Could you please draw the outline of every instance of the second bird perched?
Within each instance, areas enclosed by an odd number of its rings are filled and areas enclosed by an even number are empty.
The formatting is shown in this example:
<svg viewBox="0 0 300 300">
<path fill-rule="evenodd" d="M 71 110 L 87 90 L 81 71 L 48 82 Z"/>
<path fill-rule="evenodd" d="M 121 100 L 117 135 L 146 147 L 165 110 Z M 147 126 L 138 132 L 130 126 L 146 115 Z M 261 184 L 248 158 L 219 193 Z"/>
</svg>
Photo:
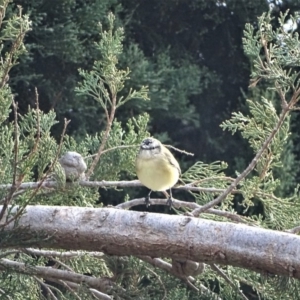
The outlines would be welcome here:
<svg viewBox="0 0 300 300">
<path fill-rule="evenodd" d="M 151 190 L 147 197 L 145 198 L 147 207 L 149 205 L 151 191 L 163 191 L 170 190 L 170 194 L 167 203 L 171 208 L 172 202 L 172 196 L 171 189 L 177 182 L 181 173 L 180 167 L 177 161 L 172 154 L 161 142 L 156 139 L 152 138 L 145 138 L 142 142 L 138 153 L 136 159 L 136 170 L 137 176 L 141 183 Z"/>
</svg>

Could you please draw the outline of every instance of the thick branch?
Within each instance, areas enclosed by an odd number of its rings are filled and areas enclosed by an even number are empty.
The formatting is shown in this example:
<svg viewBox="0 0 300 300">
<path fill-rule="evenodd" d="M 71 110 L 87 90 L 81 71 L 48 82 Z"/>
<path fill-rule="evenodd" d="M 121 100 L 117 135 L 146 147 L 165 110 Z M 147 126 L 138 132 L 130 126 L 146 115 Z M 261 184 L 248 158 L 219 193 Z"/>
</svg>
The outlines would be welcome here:
<svg viewBox="0 0 300 300">
<path fill-rule="evenodd" d="M 1 243 L 2 248 L 22 247 L 22 243 L 31 246 L 75 250 L 100 251 L 113 255 L 145 255 L 153 257 L 168 257 L 176 259 L 185 258 L 191 260 L 210 264 L 214 263 L 245 268 L 259 272 L 270 273 L 300 278 L 300 262 L 296 254 L 300 252 L 300 237 L 293 234 L 268 230 L 246 225 L 212 221 L 191 217 L 129 211 L 111 208 L 54 207 L 40 206 L 27 206 L 25 214 L 21 216 L 17 224 L 10 224 L 4 228 L 3 234 L 10 233 L 10 239 Z M 40 236 L 39 243 L 35 242 L 38 236 Z M 19 238 L 24 236 L 23 241 Z M 12 211 L 18 209 L 13 207 Z"/>
</svg>

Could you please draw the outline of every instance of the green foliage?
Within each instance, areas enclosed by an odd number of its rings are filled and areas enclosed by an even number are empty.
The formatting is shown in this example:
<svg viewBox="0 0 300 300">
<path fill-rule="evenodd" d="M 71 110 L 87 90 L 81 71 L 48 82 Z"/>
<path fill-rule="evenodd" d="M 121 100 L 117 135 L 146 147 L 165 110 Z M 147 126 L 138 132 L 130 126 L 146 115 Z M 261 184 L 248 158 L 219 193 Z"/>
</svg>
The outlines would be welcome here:
<svg viewBox="0 0 300 300">
<path fill-rule="evenodd" d="M 114 121 L 110 134 L 110 138 L 107 143 L 105 152 L 101 158 L 100 163 L 94 171 L 94 177 L 98 180 L 119 180 L 121 176 L 124 172 L 131 177 L 135 175 L 135 171 L 134 162 L 138 146 L 145 137 L 150 135 L 147 132 L 147 127 L 149 119 L 149 116 L 145 114 L 138 117 L 129 119 L 126 126 L 121 126 L 121 122 Z M 92 137 L 88 135 L 82 143 L 93 153 L 97 151 L 101 143 L 103 134 L 99 135 L 96 135 Z"/>
<path fill-rule="evenodd" d="M 254 27 L 249 24 L 247 24 L 244 34 L 246 35 L 243 41 L 245 52 L 250 58 L 253 58 L 254 70 L 251 77 L 255 80 L 259 78 L 266 79 L 272 84 L 274 85 L 273 89 L 277 89 L 282 88 L 286 94 L 292 87 L 294 91 L 299 84 L 299 72 L 294 71 L 291 67 L 296 67 L 300 65 L 299 54 L 299 38 L 298 33 L 290 32 L 284 29 L 284 25 L 287 18 L 287 13 L 284 14 L 278 19 L 280 26 L 274 30 L 271 25 L 272 18 L 270 14 L 263 14 L 259 19 L 259 30 L 254 34 Z M 267 58 L 265 58 L 265 64 L 262 64 L 262 59 L 260 52 L 262 48 L 267 50 Z M 296 19 L 292 16 L 290 16 L 290 21 L 295 24 L 297 24 Z"/>
<path fill-rule="evenodd" d="M 249 143 L 256 154 L 277 124 L 279 119 L 274 106 L 271 101 L 262 98 L 261 102 L 248 100 L 247 103 L 252 117 L 246 116 L 239 112 L 233 114 L 231 119 L 224 122 L 221 126 L 224 130 L 227 129 L 233 132 L 240 131 L 242 135 Z M 265 152 L 257 165 L 257 172 L 262 176 L 267 176 L 267 174 L 263 174 L 267 168 L 273 169 L 272 168 L 281 166 L 280 157 L 289 135 L 289 118 L 287 118 L 282 125 Z"/>
<path fill-rule="evenodd" d="M 1 28 L 0 43 L 0 51 L 2 58 L 0 68 L 0 124 L 4 122 L 7 118 L 10 110 L 9 110 L 12 100 L 12 95 L 10 87 L 6 84 L 9 78 L 9 73 L 12 67 L 17 64 L 17 59 L 26 52 L 23 42 L 24 37 L 26 33 L 30 30 L 31 24 L 27 15 L 23 16 L 20 8 L 19 14 L 15 14 L 12 18 L 4 21 L 3 19 L 5 15 L 7 6 L 10 1 L 6 0 L 1 4 L 0 11 L 0 24 Z"/>
<path fill-rule="evenodd" d="M 214 162 L 210 164 L 205 164 L 199 161 L 189 168 L 182 176 L 182 180 L 187 184 L 191 184 L 192 186 L 204 188 L 211 188 L 212 186 L 216 189 L 223 189 L 227 187 L 230 183 L 230 178 L 226 177 L 224 171 L 227 167 L 227 164 L 224 162 Z M 191 192 L 195 198 L 197 203 L 202 205 L 214 199 L 214 198 L 219 192 L 215 192 L 208 193 L 204 191 L 202 192 L 194 192 L 196 193 Z"/>
<path fill-rule="evenodd" d="M 129 74 L 129 70 L 122 71 L 117 68 L 117 58 L 122 51 L 122 45 L 123 33 L 122 29 L 113 30 L 114 24 L 114 16 L 109 14 L 108 31 L 101 31 L 101 39 L 96 48 L 101 54 L 101 60 L 95 62 L 92 71 L 89 72 L 82 70 L 83 82 L 77 90 L 79 94 L 92 97 L 104 111 L 111 126 L 93 136 L 88 135 L 80 141 L 63 134 L 60 143 L 52 136 L 52 129 L 58 123 L 56 115 L 52 109 L 47 114 L 39 109 L 28 108 L 28 112 L 22 115 L 18 115 L 16 104 L 14 110 L 15 119 L 10 123 L 8 119 L 8 108 L 3 117 L 3 124 L 0 132 L 1 184 L 9 183 L 20 184 L 24 181 L 28 182 L 40 180 L 56 180 L 58 187 L 38 190 L 32 189 L 16 191 L 8 201 L 13 205 L 20 205 L 21 210 L 31 203 L 38 204 L 92 206 L 99 198 L 99 194 L 96 188 L 92 189 L 80 186 L 76 181 L 68 185 L 64 171 L 57 160 L 65 151 L 75 151 L 84 156 L 89 166 L 91 155 L 98 151 L 101 145 L 105 145 L 102 151 L 103 156 L 94 171 L 94 176 L 100 179 L 117 180 L 125 173 L 132 176 L 134 159 L 138 145 L 144 137 L 148 136 L 147 127 L 149 116 L 145 114 L 127 119 L 124 128 L 121 123 L 114 119 L 114 111 L 132 98 L 142 98 L 147 99 L 147 88 L 143 87 L 138 91 L 131 89 L 126 97 L 118 96 Z M 42 266 L 48 264 L 49 259 L 41 257 L 36 259 L 31 256 L 20 252 L 17 257 L 11 257 L 9 253 L 1 252 L 4 257 L 24 263 L 29 267 L 25 269 L 31 276 L 19 274 L 17 270 L 10 272 L 9 281 L 7 274 L 3 272 L 4 279 L 2 282 L 1 295 L 8 295 L 16 299 L 45 299 L 49 297 L 41 292 L 41 287 L 47 285 L 30 271 L 33 266 L 37 265 Z M 105 277 L 113 275 L 114 269 L 109 270 L 109 258 L 107 261 L 89 256 L 74 256 L 74 259 L 68 259 L 68 264 L 75 272 L 84 273 L 91 273 L 95 276 Z M 84 285 L 76 291 L 76 295 L 69 289 L 57 288 L 51 285 L 52 292 L 61 299 L 73 299 L 77 297 L 89 298 L 91 293 Z M 6 201 L 7 193 L 3 188 L 1 194 L 2 201 Z M 107 115 L 110 108 L 113 112 L 110 119 Z M 128 290 L 136 293 L 133 284 Z M 11 106 L 12 95 L 8 94 L 8 99 Z M 105 133 L 109 131 L 109 138 L 105 140 Z M 7 243 L 14 244 L 7 236 Z M 23 243 L 25 237 L 16 242 Z M 15 217 L 8 213 L 8 219 Z M 5 93 L 10 93 L 9 89 L 4 89 Z M 8 102 L 2 102 L 8 107 Z M 4 236 L 1 241 L 5 242 Z"/>
<path fill-rule="evenodd" d="M 263 226 L 276 229 L 290 228 L 296 225 L 295 211 L 300 211 L 298 196 L 298 187 L 291 193 L 290 197 L 280 198 L 287 178 L 281 174 L 280 169 L 285 170 L 293 169 L 295 157 L 290 154 L 286 155 L 288 138 L 290 133 L 290 116 L 281 121 L 284 112 L 278 113 L 278 97 L 281 102 L 281 109 L 288 105 L 292 106 L 297 98 L 295 94 L 299 87 L 298 72 L 293 71 L 292 67 L 299 61 L 297 51 L 292 51 L 299 43 L 297 33 L 289 33 L 284 30 L 284 24 L 287 15 L 283 15 L 279 20 L 280 28 L 273 29 L 270 23 L 272 19 L 270 14 L 264 14 L 260 17 L 257 32 L 249 23 L 246 27 L 245 34 L 243 41 L 246 54 L 253 60 L 255 70 L 252 74 L 253 82 L 257 82 L 262 79 L 268 80 L 270 89 L 277 91 L 277 99 L 273 97 L 269 100 L 265 98 L 247 101 L 251 116 L 246 116 L 240 112 L 232 114 L 232 118 L 222 124 L 222 129 L 228 129 L 233 132 L 240 131 L 243 137 L 247 139 L 254 153 L 258 153 L 267 139 L 271 136 L 280 123 L 280 127 L 269 144 L 263 151 L 255 168 L 256 174 L 249 178 L 245 179 L 241 186 L 241 192 L 243 196 L 242 205 L 246 208 L 245 212 L 259 201 L 263 203 L 265 221 Z M 293 178 L 289 180 L 296 182 Z M 290 95 L 293 90 L 294 95 Z M 294 18 L 290 19 L 295 22 Z"/>
<path fill-rule="evenodd" d="M 114 31 L 114 18 L 113 14 L 108 14 L 108 31 L 103 31 L 100 24 L 100 35 L 101 39 L 99 43 L 96 43 L 96 48 L 101 54 L 101 60 L 95 62 L 92 71 L 88 72 L 82 70 L 78 71 L 83 78 L 83 83 L 75 90 L 80 95 L 86 95 L 99 102 L 102 108 L 107 112 L 107 108 L 113 105 L 112 101 L 116 101 L 116 108 L 117 108 L 133 98 L 141 98 L 147 100 L 147 87 L 142 87 L 140 91 L 130 90 L 126 97 L 121 97 L 118 99 L 114 99 L 119 92 L 123 89 L 125 80 L 128 80 L 129 70 L 121 70 L 117 68 L 118 58 L 123 51 L 122 42 L 124 38 L 123 29 L 119 28 Z"/>
<path fill-rule="evenodd" d="M 82 187 L 78 182 L 67 183 L 62 167 L 56 161 L 65 151 L 75 151 L 83 155 L 90 169 L 97 154 L 100 159 L 93 170 L 93 177 L 97 180 L 118 180 L 134 176 L 134 160 L 139 142 L 147 136 L 150 116 L 146 113 L 139 115 L 135 113 L 149 109 L 157 112 L 154 119 L 158 128 L 156 132 L 164 132 L 166 128 L 160 127 L 167 119 L 168 125 L 179 124 L 183 127 L 193 125 L 198 130 L 201 123 L 196 113 L 198 108 L 203 108 L 198 97 L 213 82 L 222 83 L 221 79 L 207 68 L 194 65 L 190 57 L 185 57 L 174 62 L 178 50 L 161 48 L 154 61 L 148 58 L 136 44 L 132 44 L 123 49 L 124 30 L 115 26 L 116 21 L 112 13 L 108 14 L 106 30 L 95 26 L 96 13 L 101 8 L 105 9 L 116 2 L 96 2 L 87 7 L 83 2 L 68 1 L 58 2 L 59 8 L 51 2 L 48 13 L 54 15 L 58 10 L 60 19 L 53 17 L 51 27 L 44 26 L 39 33 L 48 33 L 47 38 L 58 35 L 48 52 L 46 43 L 39 51 L 48 58 L 55 53 L 60 59 L 68 57 L 64 62 L 81 64 L 95 60 L 88 71 L 82 67 L 79 72 L 83 80 L 76 86 L 77 100 L 70 105 L 66 102 L 62 105 L 67 108 L 81 101 L 91 109 L 89 121 L 97 116 L 96 134 L 87 134 L 83 125 L 80 138 L 62 134 L 60 143 L 51 135 L 58 122 L 53 109 L 46 113 L 37 108 L 28 108 L 26 113 L 19 115 L 14 110 L 15 120 L 10 122 L 9 117 L 13 96 L 5 78 L 24 51 L 23 38 L 30 25 L 27 17 L 14 14 L 2 24 L 4 28 L 0 40 L 7 50 L 0 68 L 0 148 L 0 184 L 14 184 L 0 191 L 1 202 L 19 206 L 23 209 L 30 204 L 94 206 L 99 199 L 99 191 L 95 188 Z M 298 34 L 284 31 L 285 15 L 280 18 L 278 28 L 272 29 L 270 14 L 264 14 L 259 20 L 258 29 L 248 24 L 245 29 L 244 50 L 254 64 L 252 87 L 264 83 L 274 94 L 258 92 L 259 96 L 247 101 L 249 114 L 238 112 L 233 114 L 231 119 L 223 122 L 222 127 L 234 133 L 238 131 L 248 142 L 257 159 L 253 166 L 254 172 L 239 183 L 234 192 L 242 198 L 240 204 L 252 222 L 261 227 L 284 230 L 298 225 L 298 216 L 300 212 L 298 187 L 294 185 L 294 191 L 287 196 L 283 191 L 292 189 L 291 184 L 283 188 L 285 178 L 280 173 L 281 168 L 290 170 L 296 159 L 291 153 L 283 160 L 287 145 L 291 148 L 289 111 L 284 112 L 285 106 L 295 104 L 299 97 L 299 75 L 293 68 L 299 65 L 299 45 Z M 202 291 L 188 290 L 184 282 L 160 269 L 149 266 L 135 257 L 117 258 L 106 256 L 100 258 L 92 253 L 59 260 L 50 255 L 30 255 L 21 249 L 13 253 L 1 251 L 0 255 L 15 261 L 25 263 L 27 271 L 53 262 L 58 269 L 70 268 L 75 272 L 110 279 L 115 283 L 112 293 L 116 299 L 163 299 L 211 299 L 218 296 L 228 299 L 240 299 L 239 291 L 250 287 L 252 292 L 264 299 L 281 299 L 279 288 L 283 283 L 275 284 L 275 279 L 265 278 L 260 274 L 229 266 L 221 268 L 232 283 L 207 267 L 205 272 L 196 277 L 194 284 Z M 192 193 L 198 204 L 203 205 L 212 200 L 230 185 L 234 179 L 226 175 L 227 163 L 218 161 L 210 164 L 196 162 L 182 176 L 183 182 L 203 191 Z M 48 298 L 41 293 L 42 284 L 34 274 L 24 275 L 15 268 L 1 272 L 2 282 L 0 294 L 18 299 L 39 299 Z M 92 293 L 83 285 L 76 289 L 76 294 L 69 289 L 52 287 L 56 297 L 60 299 L 90 298 Z M 18 185 L 25 181 L 54 180 L 58 181 L 58 187 L 40 190 L 18 190 Z M 291 280 L 286 286 L 284 297 L 298 297 L 299 283 Z M 233 213 L 232 203 L 235 196 L 229 195 L 218 209 Z M 132 73 L 124 67 L 126 54 L 136 64 Z M 257 216 L 251 209 L 257 203 L 263 204 L 263 213 Z M 141 99 L 148 100 L 148 88 L 143 85 L 149 82 L 152 104 L 137 101 Z M 201 2 L 188 6 L 210 8 L 210 3 Z M 200 217 L 223 221 L 228 219 L 212 216 L 207 213 Z M 11 244 L 16 243 L 19 249 L 26 241 L 26 235 Z M 37 14 L 35 26 L 43 24 L 43 14 Z M 89 38 L 98 41 L 90 47 L 85 47 Z M 37 1 L 32 4 L 32 12 L 41 7 Z M 212 290 L 217 294 L 207 293 L 203 290 Z M 10 237 L 4 237 L 1 241 L 8 242 Z M 199 78 L 203 79 L 203 85 L 199 86 Z M 134 112 L 129 115 L 130 105 Z M 6 1 L 1 9 L 6 9 Z M 74 86 L 73 80 L 68 87 Z M 269 137 L 274 138 L 267 144 Z M 133 77 L 130 83 L 129 74 Z M 71 15 L 77 9 L 76 15 Z M 293 183 L 297 182 L 293 176 Z"/>
</svg>

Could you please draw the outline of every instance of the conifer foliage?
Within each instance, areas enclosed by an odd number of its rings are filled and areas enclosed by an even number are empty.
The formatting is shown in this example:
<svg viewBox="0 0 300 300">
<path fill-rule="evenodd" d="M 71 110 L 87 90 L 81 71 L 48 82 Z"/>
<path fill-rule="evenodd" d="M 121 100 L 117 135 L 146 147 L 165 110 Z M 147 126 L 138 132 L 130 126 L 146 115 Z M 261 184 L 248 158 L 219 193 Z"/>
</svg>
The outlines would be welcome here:
<svg viewBox="0 0 300 300">
<path fill-rule="evenodd" d="M 286 14 L 279 18 L 277 27 L 273 29 L 271 14 L 263 14 L 258 20 L 257 29 L 247 23 L 243 41 L 244 50 L 253 65 L 251 84 L 255 90 L 265 83 L 275 96 L 270 100 L 266 96 L 248 99 L 249 114 L 234 112 L 229 120 L 223 122 L 220 127 L 233 133 L 239 131 L 253 152 L 253 158 L 245 169 L 237 171 L 234 178 L 226 174 L 227 164 L 221 161 L 208 164 L 198 161 L 182 175 L 182 182 L 177 189 L 193 198 L 190 202 L 174 199 L 172 213 L 159 214 L 145 211 L 144 198 L 131 198 L 135 193 L 129 191 L 142 187 L 137 180 L 121 180 L 135 178 L 134 163 L 136 152 L 141 141 L 149 135 L 148 128 L 149 116 L 145 114 L 121 117 L 122 121 L 116 120 L 116 115 L 128 102 L 149 100 L 148 87 L 142 86 L 138 89 L 127 87 L 131 69 L 122 69 L 119 63 L 123 53 L 124 30 L 117 26 L 114 15 L 109 12 L 105 23 L 98 26 L 99 41 L 93 46 L 99 57 L 88 70 L 79 69 L 81 80 L 74 92 L 102 110 L 101 121 L 105 128 L 93 135 L 85 134 L 80 140 L 67 134 L 69 120 L 65 119 L 59 141 L 51 133 L 58 122 L 54 110 L 45 112 L 40 109 L 39 91 L 35 88 L 34 105 L 21 114 L 10 87 L 10 71 L 26 51 L 24 40 L 32 25 L 20 6 L 5 19 L 9 1 L 4 0 L 0 7 L 1 53 L 0 78 L 0 259 L 0 299 L 270 299 L 282 299 L 282 293 L 291 299 L 299 299 L 300 262 L 297 256 L 300 246 L 298 215 L 300 211 L 298 185 L 293 186 L 294 192 L 284 198 L 283 188 L 285 178 L 277 174 L 285 167 L 283 158 L 290 132 L 290 115 L 297 113 L 300 94 L 299 64 L 299 35 L 285 30 Z M 120 188 L 129 192 L 116 207 L 102 207 L 99 189 L 105 189 L 114 196 Z M 263 215 L 251 215 L 251 208 L 259 202 L 263 207 Z M 81 162 L 79 176 L 68 176 L 66 168 L 75 168 Z M 232 208 L 237 196 L 244 214 L 239 216 Z M 166 198 L 151 199 L 152 206 L 166 206 Z M 292 23 L 297 20 L 289 16 Z"/>
</svg>

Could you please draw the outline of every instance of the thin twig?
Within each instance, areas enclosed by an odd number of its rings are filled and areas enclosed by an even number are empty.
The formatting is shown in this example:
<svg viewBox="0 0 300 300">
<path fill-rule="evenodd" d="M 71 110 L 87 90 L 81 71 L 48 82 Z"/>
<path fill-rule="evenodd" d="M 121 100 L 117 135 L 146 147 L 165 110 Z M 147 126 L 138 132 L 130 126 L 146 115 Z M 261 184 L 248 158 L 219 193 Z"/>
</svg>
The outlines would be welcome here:
<svg viewBox="0 0 300 300">
<path fill-rule="evenodd" d="M 53 257 L 51 257 L 49 258 L 57 264 L 63 267 L 67 270 L 71 272 L 75 272 L 72 268 L 59 260 Z"/>
<path fill-rule="evenodd" d="M 190 156 L 194 156 L 194 153 L 188 152 L 184 150 L 179 149 L 171 145 L 166 145 L 164 144 L 165 147 L 170 148 L 176 151 Z"/>
<path fill-rule="evenodd" d="M 216 215 L 218 216 L 227 218 L 239 223 L 247 224 L 248 225 L 255 226 L 255 224 L 254 223 L 250 223 L 251 219 L 229 212 L 215 209 L 208 209 L 205 213 Z M 185 208 L 192 209 L 201 208 L 202 206 L 194 202 L 187 202 L 178 200 L 173 198 L 172 205 L 175 209 Z M 137 198 L 139 199 L 134 199 L 120 204 L 116 206 L 116 208 L 125 209 L 129 209 L 135 206 L 141 205 L 145 205 L 145 198 Z M 151 198 L 151 205 L 167 205 L 167 203 L 166 199 L 159 199 L 161 198 L 155 199 Z"/>
<path fill-rule="evenodd" d="M 0 254 L 0 259 L 5 257 L 9 255 L 20 253 L 20 250 L 8 250 L 10 251 L 2 252 Z"/>
<path fill-rule="evenodd" d="M 74 291 L 72 287 L 69 286 L 69 283 L 66 282 L 62 280 L 58 280 L 57 282 L 64 286 L 73 296 L 75 296 L 76 299 L 81 300 L 80 296 Z"/>
<path fill-rule="evenodd" d="M 150 264 L 155 267 L 162 269 L 172 275 L 182 280 L 192 289 L 196 291 L 200 290 L 191 283 L 195 281 L 195 279 L 191 276 L 187 276 L 189 277 L 184 276 L 180 276 L 178 273 L 174 272 L 174 271 L 171 264 L 159 258 L 152 258 L 148 256 L 135 256 L 138 258 Z M 204 286 L 205 285 L 200 284 L 200 288 L 202 293 L 210 295 L 215 298 L 212 299 L 221 300 L 223 300 L 219 297 L 213 292 Z"/>
<path fill-rule="evenodd" d="M 101 144 L 95 158 L 92 163 L 86 174 L 86 177 L 89 178 L 93 172 L 100 158 L 103 153 L 105 147 L 111 130 L 115 114 L 116 108 L 117 97 L 115 93 L 112 94 L 111 108 L 109 116 L 107 112 L 106 111 L 107 118 L 107 122 L 106 127 L 102 140 Z"/>
<path fill-rule="evenodd" d="M 59 300 L 58 299 L 54 294 L 48 284 L 46 284 L 36 276 L 33 276 L 33 277 L 46 291 L 51 298 L 55 300 Z"/>
<path fill-rule="evenodd" d="M 152 258 L 148 256 L 143 256 L 137 255 L 136 257 L 150 264 L 155 267 L 157 267 L 180 279 L 186 281 L 193 282 L 196 280 L 191 276 L 187 276 L 189 277 L 179 275 L 179 274 L 174 271 L 171 264 L 159 258 Z M 194 291 L 198 291 L 198 287 L 197 289 L 194 285 Z"/>
<path fill-rule="evenodd" d="M 51 257 L 68 258 L 72 258 L 76 257 L 76 258 L 84 256 L 88 256 L 98 258 L 103 258 L 104 254 L 101 252 L 95 252 L 75 251 L 68 251 L 64 252 L 48 250 L 43 250 L 31 248 L 24 248 L 26 249 L 21 249 L 24 253 L 32 255 L 47 257 Z"/>
<path fill-rule="evenodd" d="M 143 186 L 139 180 L 123 181 L 104 181 L 106 180 L 98 181 L 81 180 L 75 183 L 83 187 L 96 188 L 105 188 L 120 187 L 118 188 L 127 187 L 138 187 Z M 176 189 L 180 190 L 197 192 L 218 193 L 222 193 L 226 191 L 226 189 L 220 188 L 200 187 L 196 187 L 192 185 L 195 183 L 188 183 L 190 184 L 174 186 L 172 189 Z M 56 181 L 48 180 L 42 183 L 40 182 L 26 182 L 21 184 L 18 188 L 19 190 L 28 189 L 35 189 L 38 187 L 42 189 L 48 189 L 53 188 L 51 189 L 60 188 Z M 271 198 L 277 201 L 280 201 L 280 199 L 271 194 L 264 193 L 260 191 L 255 191 L 254 195 L 258 195 Z M 10 184 L 0 184 L 0 190 L 7 190 L 11 189 L 12 185 Z M 238 190 L 233 190 L 230 194 L 242 194 L 242 192 Z M 71 187 L 73 183 L 67 181 L 66 186 Z"/>
<path fill-rule="evenodd" d="M 22 193 L 23 195 L 26 191 L 26 189 L 23 189 L 19 190 L 13 194 L 12 199 L 14 199 L 21 195 Z M 4 196 L 4 198 L 0 200 L 0 205 L 4 205 L 2 204 L 4 203 L 6 198 Z"/>
<path fill-rule="evenodd" d="M 92 288 L 98 289 L 101 291 L 105 291 L 108 286 L 108 279 L 97 278 L 77 273 L 64 270 L 55 269 L 47 267 L 41 266 L 34 266 L 19 262 L 3 258 L 4 259 L 0 259 L 0 269 L 9 269 L 15 272 L 28 275 L 34 275 L 42 277 L 46 279 L 52 279 L 68 281 L 80 284 L 83 282 L 88 286 Z"/>
<path fill-rule="evenodd" d="M 89 288 L 91 289 L 89 289 L 94 296 L 95 297 L 100 300 L 112 300 L 112 298 L 108 295 L 101 292 L 95 289 Z"/>
<path fill-rule="evenodd" d="M 139 146 L 135 144 L 133 145 L 121 145 L 109 148 L 102 151 L 102 154 L 115 150 L 119 149 L 130 148 L 137 147 Z M 84 157 L 84 159 L 92 158 L 97 156 L 97 153 L 95 154 Z"/>
<path fill-rule="evenodd" d="M 213 177 L 208 177 L 198 180 L 192 182 L 188 184 L 185 185 L 188 186 L 193 186 L 197 184 L 197 185 L 202 183 L 205 182 L 214 180 L 218 179 L 216 180 L 232 181 L 230 182 L 234 181 L 234 178 L 225 176 L 211 176 Z"/>
<path fill-rule="evenodd" d="M 167 295 L 167 291 L 165 286 L 162 281 L 159 275 L 152 270 L 150 268 L 146 267 L 147 270 L 155 276 L 162 287 L 164 292 L 164 296 L 163 296 L 162 300 L 166 299 Z"/>
<path fill-rule="evenodd" d="M 119 188 L 126 187 L 138 187 L 143 186 L 139 180 L 123 181 L 104 181 L 106 180 L 98 181 L 81 180 L 75 183 L 81 186 L 92 188 L 104 188 L 121 187 Z M 56 181 L 47 180 L 41 184 L 41 181 L 37 182 L 29 182 L 20 184 L 18 188 L 19 190 L 28 189 L 36 189 L 37 187 L 46 189 L 53 188 L 57 188 L 59 187 Z M 194 187 L 189 184 L 185 184 L 187 185 L 176 186 L 172 188 L 181 190 L 198 192 L 221 193 L 225 191 L 225 189 L 215 188 L 203 187 Z M 7 190 L 11 189 L 12 185 L 10 184 L 0 184 L 0 190 Z M 240 193 L 242 192 L 233 189 L 232 194 Z M 72 186 L 73 183 L 67 182 L 65 186 Z"/>
<path fill-rule="evenodd" d="M 245 300 L 249 300 L 244 294 L 231 280 L 223 271 L 214 264 L 211 264 L 210 267 L 218 274 L 225 279 L 225 280 L 233 289 L 238 291 L 239 295 Z"/>
</svg>

